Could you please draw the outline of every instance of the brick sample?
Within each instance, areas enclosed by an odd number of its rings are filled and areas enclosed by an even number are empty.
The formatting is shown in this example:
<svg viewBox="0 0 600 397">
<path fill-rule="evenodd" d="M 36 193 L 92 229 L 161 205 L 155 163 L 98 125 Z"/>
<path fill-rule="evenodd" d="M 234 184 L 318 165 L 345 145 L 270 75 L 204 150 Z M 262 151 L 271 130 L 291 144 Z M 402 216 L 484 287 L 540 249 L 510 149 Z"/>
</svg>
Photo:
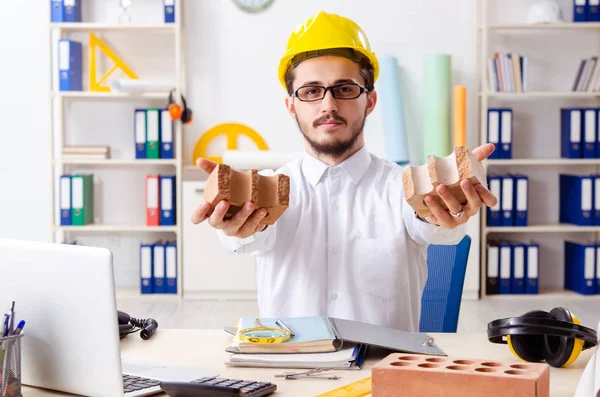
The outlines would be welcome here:
<svg viewBox="0 0 600 397">
<path fill-rule="evenodd" d="M 403 395 L 413 396 L 460 397 L 468 396 L 503 397 L 549 397 L 550 389 L 550 372 L 548 363 L 532 363 L 520 361 L 505 361 L 424 355 L 392 353 L 372 367 L 372 397 L 387 397 Z"/>
<path fill-rule="evenodd" d="M 232 217 L 242 208 L 245 203 L 250 201 L 254 203 L 257 209 L 264 208 L 269 212 L 262 222 L 271 226 L 289 206 L 290 182 L 289 176 L 282 174 L 271 176 L 259 175 L 256 169 L 244 171 L 236 170 L 225 164 L 218 164 L 208 178 L 205 184 L 204 193 L 204 199 L 210 203 L 209 216 L 213 212 L 217 204 L 222 200 L 228 201 L 230 205 L 224 219 L 228 219 Z"/>
<path fill-rule="evenodd" d="M 487 187 L 485 171 L 482 165 L 472 153 L 465 146 L 457 146 L 451 154 L 445 157 L 429 156 L 426 164 L 421 166 L 407 166 L 402 176 L 405 199 L 421 218 L 432 215 L 424 200 L 427 195 L 434 197 L 438 203 L 446 210 L 448 209 L 436 190 L 438 185 L 443 184 L 447 186 L 450 192 L 462 205 L 466 204 L 467 200 L 460 186 L 461 180 L 468 179 L 473 185 L 482 184 Z"/>
</svg>

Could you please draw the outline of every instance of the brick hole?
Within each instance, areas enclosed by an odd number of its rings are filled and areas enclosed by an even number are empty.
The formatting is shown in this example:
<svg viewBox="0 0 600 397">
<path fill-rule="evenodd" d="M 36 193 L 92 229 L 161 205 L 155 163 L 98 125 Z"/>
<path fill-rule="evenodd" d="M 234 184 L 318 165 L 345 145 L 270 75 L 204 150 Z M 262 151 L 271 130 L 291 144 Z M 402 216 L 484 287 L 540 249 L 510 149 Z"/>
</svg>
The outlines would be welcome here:
<svg viewBox="0 0 600 397">
<path fill-rule="evenodd" d="M 517 370 L 508 370 L 503 372 L 507 373 L 505 374 L 516 375 L 521 375 L 525 373 L 525 371 Z"/>
<path fill-rule="evenodd" d="M 529 365 L 523 364 L 514 364 L 510 366 L 511 368 L 520 369 L 528 369 L 530 368 Z"/>
<path fill-rule="evenodd" d="M 402 360 L 410 360 L 408 361 L 418 360 L 419 358 L 415 356 L 400 356 L 399 359 Z"/>
<path fill-rule="evenodd" d="M 498 369 L 487 367 L 479 367 L 474 369 L 476 370 L 474 371 L 483 372 L 496 372 L 497 370 Z"/>
<path fill-rule="evenodd" d="M 446 360 L 442 358 L 428 358 L 424 361 L 438 363 L 443 362 Z"/>
<path fill-rule="evenodd" d="M 498 367 L 503 365 L 502 363 L 496 362 L 485 362 L 481 364 L 482 366 L 491 367 Z"/>
<path fill-rule="evenodd" d="M 430 363 L 422 363 L 417 365 L 422 368 L 436 368 L 440 366 L 438 364 Z"/>
<path fill-rule="evenodd" d="M 468 369 L 468 366 L 462 365 L 451 365 L 446 367 L 447 368 L 451 370 L 464 370 Z"/>
<path fill-rule="evenodd" d="M 396 361 L 398 362 L 394 362 L 390 363 L 390 365 L 395 366 L 404 366 L 411 365 L 411 363 L 410 362 L 402 361 L 404 362 Z"/>
<path fill-rule="evenodd" d="M 455 364 L 466 365 L 470 365 L 474 364 L 474 361 L 470 360 L 454 360 L 453 363 Z"/>
</svg>

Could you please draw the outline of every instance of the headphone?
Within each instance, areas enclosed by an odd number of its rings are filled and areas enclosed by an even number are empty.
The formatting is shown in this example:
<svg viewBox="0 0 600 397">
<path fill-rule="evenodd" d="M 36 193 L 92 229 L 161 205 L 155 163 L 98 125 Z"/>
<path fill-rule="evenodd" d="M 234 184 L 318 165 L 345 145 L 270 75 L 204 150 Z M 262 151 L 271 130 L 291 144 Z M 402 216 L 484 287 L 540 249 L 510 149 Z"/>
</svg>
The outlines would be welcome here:
<svg viewBox="0 0 600 397">
<path fill-rule="evenodd" d="M 158 323 L 153 319 L 137 319 L 129 316 L 128 314 L 118 310 L 118 319 L 120 339 L 124 338 L 128 335 L 135 332 L 140 331 L 140 337 L 144 340 L 149 339 L 156 331 L 158 327 Z"/>
<path fill-rule="evenodd" d="M 537 362 L 544 360 L 551 366 L 559 368 L 571 365 L 577 358 L 581 352 L 598 344 L 597 334 L 595 330 L 581 325 L 579 319 L 570 311 L 562 307 L 555 307 L 549 312 L 541 310 L 534 310 L 517 317 L 513 317 L 495 320 L 488 324 L 487 335 L 490 342 L 507 344 L 513 354 L 524 361 Z"/>
<path fill-rule="evenodd" d="M 173 101 L 173 91 L 169 92 L 168 107 L 168 111 L 170 115 L 172 120 L 181 119 L 182 124 L 190 124 L 193 118 L 192 109 L 188 108 L 184 97 L 181 94 L 182 105 L 183 103 L 183 110 L 177 103 Z"/>
</svg>

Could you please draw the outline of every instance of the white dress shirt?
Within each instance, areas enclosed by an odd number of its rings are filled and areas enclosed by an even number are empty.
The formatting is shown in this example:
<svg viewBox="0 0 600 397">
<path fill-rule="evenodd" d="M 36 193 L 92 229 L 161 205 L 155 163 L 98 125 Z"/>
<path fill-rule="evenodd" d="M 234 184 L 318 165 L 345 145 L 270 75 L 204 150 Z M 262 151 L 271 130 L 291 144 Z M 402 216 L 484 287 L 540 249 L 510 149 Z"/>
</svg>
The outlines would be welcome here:
<svg viewBox="0 0 600 397">
<path fill-rule="evenodd" d="M 422 294 L 427 278 L 427 244 L 457 244 L 465 234 L 465 225 L 450 230 L 418 220 L 413 210 L 404 199 L 402 180 L 403 167 L 370 154 L 364 145 L 359 151 L 338 166 L 330 166 L 307 154 L 288 163 L 275 172 L 271 170 L 261 171 L 264 176 L 282 172 L 290 177 L 290 205 L 276 223 L 250 237 L 243 239 L 225 236 L 221 230 L 217 231 L 223 247 L 230 252 L 252 253 L 256 259 L 257 273 L 257 300 L 261 317 L 327 316 L 360 321 L 407 331 L 418 331 Z"/>
</svg>

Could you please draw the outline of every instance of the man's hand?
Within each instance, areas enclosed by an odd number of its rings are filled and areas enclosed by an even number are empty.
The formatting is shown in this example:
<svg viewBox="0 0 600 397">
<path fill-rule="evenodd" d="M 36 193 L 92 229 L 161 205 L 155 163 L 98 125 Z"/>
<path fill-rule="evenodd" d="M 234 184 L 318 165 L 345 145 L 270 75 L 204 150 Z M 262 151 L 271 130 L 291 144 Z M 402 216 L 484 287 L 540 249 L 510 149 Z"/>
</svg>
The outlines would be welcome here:
<svg viewBox="0 0 600 397">
<path fill-rule="evenodd" d="M 255 203 L 247 202 L 231 219 L 223 219 L 229 207 L 229 203 L 223 199 L 216 206 L 212 214 L 207 216 L 210 206 L 208 202 L 204 202 L 194 210 L 191 219 L 192 223 L 198 224 L 208 219 L 208 224 L 217 229 L 221 229 L 228 236 L 241 238 L 245 238 L 265 229 L 267 225 L 260 223 L 267 214 L 267 210 L 263 208 L 256 211 Z M 206 159 L 197 159 L 197 166 L 203 171 L 209 175 L 218 164 L 214 162 Z"/>
<path fill-rule="evenodd" d="M 464 206 L 453 196 L 445 185 L 439 185 L 436 190 L 440 197 L 448 208 L 447 212 L 432 196 L 425 197 L 425 203 L 431 211 L 433 215 L 425 218 L 427 222 L 451 229 L 467 222 L 469 218 L 477 213 L 483 204 L 489 207 L 494 207 L 497 203 L 497 198 L 487 189 L 481 184 L 474 186 L 467 180 L 463 180 L 460 185 L 463 192 L 468 201 Z M 495 149 L 494 144 L 488 143 L 474 149 L 472 152 L 476 157 L 478 161 L 483 161 L 492 154 Z"/>
</svg>

